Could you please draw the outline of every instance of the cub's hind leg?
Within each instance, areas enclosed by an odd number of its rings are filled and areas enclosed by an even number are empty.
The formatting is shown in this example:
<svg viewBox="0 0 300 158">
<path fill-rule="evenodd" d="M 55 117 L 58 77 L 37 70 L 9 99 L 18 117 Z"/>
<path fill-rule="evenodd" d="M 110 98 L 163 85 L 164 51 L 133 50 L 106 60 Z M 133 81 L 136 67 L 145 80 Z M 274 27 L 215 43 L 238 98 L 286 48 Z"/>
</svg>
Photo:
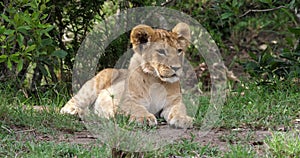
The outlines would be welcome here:
<svg viewBox="0 0 300 158">
<path fill-rule="evenodd" d="M 121 96 L 124 90 L 124 84 L 125 84 L 124 80 L 120 80 L 115 82 L 114 83 L 111 87 L 101 90 L 95 102 L 95 104 L 94 108 L 95 112 L 99 117 L 110 118 L 114 117 L 115 114 L 121 98 Z"/>
<path fill-rule="evenodd" d="M 60 111 L 63 114 L 79 115 L 83 115 L 87 112 L 88 106 L 95 102 L 96 98 L 97 98 L 100 91 L 110 86 L 113 81 L 114 80 L 118 77 L 119 73 L 119 71 L 114 69 L 105 69 L 101 71 L 97 74 L 97 75 L 85 83 L 75 96 L 72 97 L 64 106 Z"/>
</svg>

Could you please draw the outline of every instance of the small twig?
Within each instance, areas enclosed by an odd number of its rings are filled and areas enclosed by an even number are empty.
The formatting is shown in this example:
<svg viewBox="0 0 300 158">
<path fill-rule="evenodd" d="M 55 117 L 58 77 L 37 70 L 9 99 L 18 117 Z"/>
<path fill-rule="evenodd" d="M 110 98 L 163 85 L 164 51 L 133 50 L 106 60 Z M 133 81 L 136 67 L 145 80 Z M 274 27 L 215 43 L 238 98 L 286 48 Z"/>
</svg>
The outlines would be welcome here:
<svg viewBox="0 0 300 158">
<path fill-rule="evenodd" d="M 29 130 L 25 130 L 15 131 L 15 133 L 22 133 L 35 131 L 37 129 L 27 129 Z"/>
<path fill-rule="evenodd" d="M 161 4 L 161 7 L 163 7 L 173 2 L 173 0 L 169 0 Z"/>
<path fill-rule="evenodd" d="M 242 17 L 246 15 L 251 12 L 267 12 L 277 10 L 282 8 L 286 8 L 286 6 L 279 6 L 279 7 L 267 9 L 261 9 L 263 10 L 256 9 L 252 9 L 247 11 L 243 14 L 240 16 L 238 17 Z"/>
<path fill-rule="evenodd" d="M 10 129 L 9 129 L 6 127 L 2 125 L 1 124 L 1 128 L 5 129 L 7 131 L 11 134 L 15 132 L 14 131 Z"/>
<path fill-rule="evenodd" d="M 84 135 L 86 136 L 79 136 L 75 138 L 80 138 L 78 139 L 82 138 L 86 138 L 95 139 L 99 139 L 97 137 L 89 135 Z"/>
</svg>

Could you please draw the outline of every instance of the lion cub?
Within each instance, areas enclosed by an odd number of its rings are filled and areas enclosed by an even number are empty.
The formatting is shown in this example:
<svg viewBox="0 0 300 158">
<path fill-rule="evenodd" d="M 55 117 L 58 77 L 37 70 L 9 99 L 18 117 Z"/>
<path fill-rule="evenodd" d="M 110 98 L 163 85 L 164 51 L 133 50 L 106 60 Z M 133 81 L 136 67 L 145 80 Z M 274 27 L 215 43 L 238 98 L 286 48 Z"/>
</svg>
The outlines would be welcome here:
<svg viewBox="0 0 300 158">
<path fill-rule="evenodd" d="M 146 25 L 139 25 L 133 28 L 130 36 L 130 40 L 132 44 L 134 53 L 130 61 L 128 69 L 105 69 L 101 71 L 94 77 L 85 83 L 76 95 L 69 100 L 61 110 L 62 113 L 85 115 L 89 105 L 94 103 L 94 112 L 100 116 L 108 118 L 113 117 L 117 111 L 130 115 L 130 119 L 142 123 L 145 121 L 150 125 L 156 125 L 157 121 L 156 117 L 162 117 L 166 120 L 168 124 L 176 128 L 192 128 L 193 119 L 186 114 L 186 108 L 183 102 L 179 78 L 182 73 L 182 67 L 185 51 L 189 45 L 190 35 L 190 29 L 188 25 L 184 23 L 179 23 L 170 31 L 159 29 L 154 29 Z"/>
</svg>

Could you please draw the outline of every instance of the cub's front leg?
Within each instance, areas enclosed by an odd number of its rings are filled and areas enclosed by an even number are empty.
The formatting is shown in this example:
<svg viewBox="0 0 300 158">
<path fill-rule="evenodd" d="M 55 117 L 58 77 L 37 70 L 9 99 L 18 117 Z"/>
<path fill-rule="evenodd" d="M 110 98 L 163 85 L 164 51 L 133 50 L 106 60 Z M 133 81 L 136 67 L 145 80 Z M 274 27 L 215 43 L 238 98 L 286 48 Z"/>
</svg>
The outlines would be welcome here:
<svg viewBox="0 0 300 158">
<path fill-rule="evenodd" d="M 182 102 L 181 97 L 179 97 L 175 99 L 170 99 L 172 100 L 163 110 L 161 114 L 162 117 L 166 120 L 169 125 L 174 127 L 177 128 L 184 128 L 184 129 L 188 128 L 192 128 L 193 124 L 193 118 L 187 115 L 185 106 Z"/>
<path fill-rule="evenodd" d="M 147 110 L 144 106 L 140 104 L 136 101 L 131 98 L 125 98 L 123 102 L 121 102 L 119 106 L 121 111 L 127 115 L 131 116 L 130 117 L 130 121 L 134 121 L 142 124 L 146 124 L 145 123 L 150 126 L 154 126 L 157 125 L 157 120 L 155 116 Z"/>
</svg>

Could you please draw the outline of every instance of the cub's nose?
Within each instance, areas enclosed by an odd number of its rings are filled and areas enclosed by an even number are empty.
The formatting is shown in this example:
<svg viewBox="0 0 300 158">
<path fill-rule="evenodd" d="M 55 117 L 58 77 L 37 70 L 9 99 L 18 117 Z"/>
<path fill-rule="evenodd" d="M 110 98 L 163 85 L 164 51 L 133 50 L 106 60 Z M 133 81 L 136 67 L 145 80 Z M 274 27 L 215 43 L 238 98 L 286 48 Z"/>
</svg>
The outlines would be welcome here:
<svg viewBox="0 0 300 158">
<path fill-rule="evenodd" d="M 171 69 L 175 71 L 176 72 L 177 71 L 182 67 L 178 66 L 171 66 Z"/>
</svg>

